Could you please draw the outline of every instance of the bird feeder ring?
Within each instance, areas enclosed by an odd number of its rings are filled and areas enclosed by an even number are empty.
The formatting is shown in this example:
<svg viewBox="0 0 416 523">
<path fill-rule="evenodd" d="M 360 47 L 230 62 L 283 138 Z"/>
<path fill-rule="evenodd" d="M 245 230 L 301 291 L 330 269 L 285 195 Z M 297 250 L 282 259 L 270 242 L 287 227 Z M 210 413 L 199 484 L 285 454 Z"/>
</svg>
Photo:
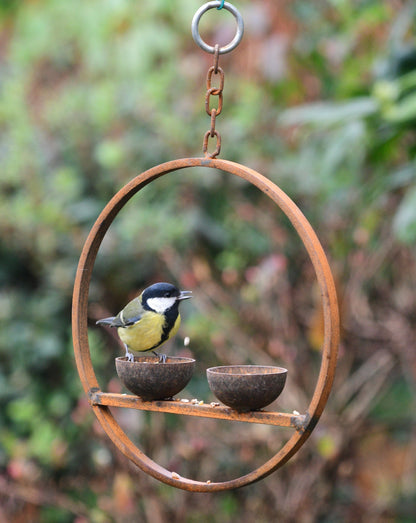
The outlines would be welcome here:
<svg viewBox="0 0 416 523">
<path fill-rule="evenodd" d="M 215 54 L 215 46 L 208 45 L 202 38 L 199 32 L 199 25 L 202 15 L 208 11 L 215 8 L 218 9 L 223 8 L 230 12 L 235 18 L 237 25 L 236 33 L 232 41 L 228 44 L 219 48 L 219 54 L 225 54 L 234 50 L 240 43 L 243 37 L 244 31 L 244 21 L 238 9 L 232 4 L 228 2 L 211 1 L 201 6 L 194 15 L 191 26 L 192 35 L 195 42 L 202 49 L 206 52 L 211 54 Z"/>
<path fill-rule="evenodd" d="M 212 158 L 185 158 L 163 163 L 140 174 L 121 189 L 104 208 L 92 228 L 82 250 L 74 284 L 72 318 L 72 326 L 74 350 L 77 367 L 84 390 L 88 397 L 93 410 L 104 430 L 121 452 L 146 473 L 167 484 L 192 492 L 211 492 L 229 490 L 253 483 L 269 475 L 288 461 L 300 448 L 309 436 L 320 418 L 328 398 L 334 378 L 339 340 L 339 323 L 337 299 L 332 274 L 324 252 L 312 227 L 294 202 L 276 185 L 264 176 L 249 168 L 230 161 Z M 239 414 L 227 408 L 206 406 L 181 405 L 174 401 L 161 401 L 145 402 L 136 397 L 101 392 L 92 364 L 88 340 L 88 300 L 90 283 L 97 253 L 105 235 L 116 216 L 129 200 L 145 186 L 158 178 L 179 170 L 202 167 L 217 169 L 248 181 L 273 200 L 290 221 L 305 247 L 314 268 L 322 299 L 324 326 L 324 336 L 321 365 L 317 382 L 311 401 L 305 413 L 301 415 L 268 412 L 264 411 Z M 159 465 L 143 453 L 127 436 L 111 412 L 110 407 L 124 407 L 222 419 L 271 424 L 292 427 L 295 432 L 278 453 L 260 467 L 242 477 L 222 482 L 198 481 L 181 477 Z"/>
</svg>

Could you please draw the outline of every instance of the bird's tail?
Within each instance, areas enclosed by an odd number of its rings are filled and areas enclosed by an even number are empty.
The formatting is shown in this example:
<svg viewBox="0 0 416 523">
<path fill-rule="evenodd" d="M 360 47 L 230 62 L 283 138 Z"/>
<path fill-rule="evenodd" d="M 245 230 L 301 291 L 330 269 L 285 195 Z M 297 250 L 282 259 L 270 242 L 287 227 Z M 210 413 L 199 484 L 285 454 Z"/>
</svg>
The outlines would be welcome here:
<svg viewBox="0 0 416 523">
<path fill-rule="evenodd" d="M 114 324 L 115 317 L 109 317 L 97 321 L 96 323 L 97 325 L 114 326 L 113 324 Z"/>
</svg>

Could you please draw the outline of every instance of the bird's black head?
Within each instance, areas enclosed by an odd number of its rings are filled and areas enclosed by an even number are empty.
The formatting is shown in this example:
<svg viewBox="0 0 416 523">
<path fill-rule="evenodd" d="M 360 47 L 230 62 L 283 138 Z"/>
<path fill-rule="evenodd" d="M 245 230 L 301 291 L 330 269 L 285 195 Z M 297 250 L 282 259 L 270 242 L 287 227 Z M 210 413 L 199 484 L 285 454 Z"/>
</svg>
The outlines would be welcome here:
<svg viewBox="0 0 416 523">
<path fill-rule="evenodd" d="M 181 291 L 176 287 L 169 283 L 156 283 L 145 289 L 142 294 L 142 303 L 143 307 L 159 313 L 163 313 L 175 306 L 178 306 L 180 301 L 186 299 L 191 298 L 191 291 Z"/>
</svg>

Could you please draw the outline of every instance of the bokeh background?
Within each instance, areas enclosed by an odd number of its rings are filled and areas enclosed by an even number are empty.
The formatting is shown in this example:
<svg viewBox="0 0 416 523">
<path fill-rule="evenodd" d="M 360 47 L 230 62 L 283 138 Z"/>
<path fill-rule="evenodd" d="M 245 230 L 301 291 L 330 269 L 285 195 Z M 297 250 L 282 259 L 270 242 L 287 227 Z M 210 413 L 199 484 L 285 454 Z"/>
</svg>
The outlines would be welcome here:
<svg viewBox="0 0 416 523">
<path fill-rule="evenodd" d="M 0 232 L 0 520 L 15 522 L 249 522 L 412 522 L 416 511 L 416 428 L 415 424 L 416 332 L 416 179 L 415 146 L 416 104 L 416 10 L 413 2 L 366 0 L 242 0 L 235 3 L 246 19 L 245 39 L 236 51 L 219 59 L 225 73 L 224 109 L 216 124 L 223 137 L 222 157 L 253 167 L 275 182 L 298 204 L 315 229 L 327 253 L 337 283 L 343 333 L 335 385 L 323 418 L 309 440 L 287 465 L 263 481 L 237 491 L 215 494 L 192 494 L 163 485 L 135 469 L 113 446 L 95 419 L 82 390 L 73 358 L 70 321 L 72 287 L 79 255 L 90 228 L 106 203 L 125 183 L 144 170 L 170 159 L 202 155 L 202 138 L 210 123 L 204 107 L 205 75 L 213 60 L 193 43 L 190 22 L 201 0 L 3 0 L 0 4 Z M 176 339 L 167 349 L 170 354 L 194 354 L 199 365 L 182 397 L 213 401 L 205 379 L 205 368 L 218 364 L 252 363 L 282 365 L 289 369 L 288 385 L 274 407 L 288 412 L 305 410 L 317 379 L 323 335 L 320 298 L 311 264 L 300 241 L 280 211 L 255 188 L 224 173 L 200 169 L 169 175 L 149 185 L 127 205 L 113 223 L 98 254 L 90 292 L 90 346 L 95 369 L 103 390 L 124 391 L 114 369 L 114 358 L 122 353 L 116 338 L 94 325 L 97 318 L 116 313 L 128 300 L 154 281 L 171 281 L 194 292 L 194 300 L 182 304 L 183 324 Z M 115 414 L 128 434 L 152 459 L 184 476 L 213 481 L 230 479 L 253 469 L 275 454 L 291 434 L 284 429 L 123 410 Z M 201 33 L 208 42 L 223 44 L 232 38 L 235 25 L 229 12 L 210 12 L 201 21 Z"/>
</svg>

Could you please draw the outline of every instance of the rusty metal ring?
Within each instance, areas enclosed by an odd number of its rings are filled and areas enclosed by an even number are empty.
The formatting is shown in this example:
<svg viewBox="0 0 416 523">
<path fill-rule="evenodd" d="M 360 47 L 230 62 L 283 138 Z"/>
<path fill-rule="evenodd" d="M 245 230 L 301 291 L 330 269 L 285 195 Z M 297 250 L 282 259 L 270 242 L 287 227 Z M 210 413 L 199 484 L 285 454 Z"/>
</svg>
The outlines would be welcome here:
<svg viewBox="0 0 416 523">
<path fill-rule="evenodd" d="M 82 251 L 75 279 L 73 296 L 72 325 L 75 358 L 82 384 L 87 395 L 91 398 L 100 388 L 92 364 L 88 340 L 88 297 L 92 273 L 98 251 L 102 241 L 113 220 L 128 201 L 145 186 L 158 178 L 178 170 L 196 167 L 206 167 L 220 170 L 243 179 L 255 186 L 275 202 L 289 219 L 303 243 L 313 265 L 319 286 L 322 299 L 324 326 L 324 338 L 322 350 L 322 359 L 317 384 L 311 401 L 306 412 L 305 421 L 294 433 L 278 453 L 257 469 L 239 478 L 223 482 L 208 483 L 175 476 L 169 471 L 152 460 L 136 447 L 121 428 L 113 416 L 108 406 L 91 403 L 93 410 L 104 430 L 120 451 L 146 473 L 169 485 L 186 490 L 197 492 L 211 492 L 227 490 L 244 486 L 266 477 L 287 462 L 299 449 L 308 438 L 318 421 L 326 404 L 334 379 L 339 339 L 339 324 L 337 298 L 333 278 L 324 252 L 317 237 L 310 224 L 296 205 L 282 190 L 264 176 L 249 168 L 227 160 L 203 158 L 185 158 L 164 163 L 144 172 L 132 180 L 117 193 L 103 210 L 91 230 Z"/>
<path fill-rule="evenodd" d="M 215 47 L 207 44 L 201 37 L 199 33 L 199 25 L 202 15 L 210 9 L 217 8 L 221 5 L 221 1 L 211 1 L 201 6 L 195 14 L 193 18 L 191 26 L 193 39 L 197 44 L 200 47 L 205 51 L 211 54 L 215 54 Z M 242 39 L 244 32 L 244 22 L 242 16 L 235 6 L 228 2 L 224 2 L 223 8 L 229 11 L 235 17 L 237 24 L 237 30 L 234 38 L 228 45 L 219 48 L 219 54 L 225 54 L 230 52 L 238 46 Z"/>
<path fill-rule="evenodd" d="M 213 88 L 211 84 L 213 74 L 217 75 L 218 73 L 220 76 L 220 83 L 219 87 L 218 87 L 214 89 L 216 90 L 211 93 L 216 95 L 223 91 L 225 82 L 225 77 L 223 69 L 220 67 L 218 67 L 213 66 L 209 68 L 207 75 L 207 90 L 211 90 Z"/>
<path fill-rule="evenodd" d="M 215 158 L 220 154 L 221 150 L 221 137 L 220 133 L 216 130 L 215 129 L 211 129 L 205 133 L 203 143 L 203 152 L 206 158 Z M 211 136 L 212 138 L 216 137 L 216 148 L 214 152 L 210 153 L 208 153 L 208 145 L 209 139 Z"/>
<path fill-rule="evenodd" d="M 205 106 L 206 112 L 210 117 L 212 114 L 212 109 L 210 109 L 210 100 L 211 96 L 218 96 L 218 106 L 216 109 L 216 116 L 219 116 L 221 114 L 223 106 L 223 95 L 222 91 L 218 91 L 218 89 L 213 87 L 207 91 L 205 99 Z"/>
</svg>

